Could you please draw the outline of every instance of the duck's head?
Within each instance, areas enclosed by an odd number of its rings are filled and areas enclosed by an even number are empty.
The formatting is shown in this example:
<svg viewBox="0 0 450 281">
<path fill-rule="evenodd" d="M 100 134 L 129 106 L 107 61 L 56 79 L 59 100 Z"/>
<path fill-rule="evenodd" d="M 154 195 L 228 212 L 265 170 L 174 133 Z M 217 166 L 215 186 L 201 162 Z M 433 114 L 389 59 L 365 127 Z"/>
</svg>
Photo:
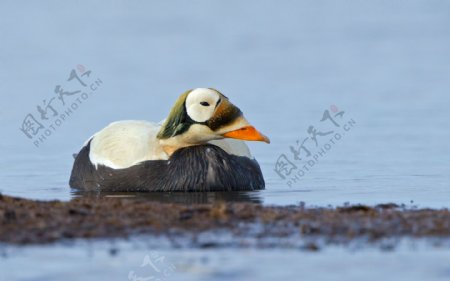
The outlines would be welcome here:
<svg viewBox="0 0 450 281">
<path fill-rule="evenodd" d="M 163 124 L 157 136 L 164 150 L 169 154 L 181 147 L 203 144 L 209 141 L 226 138 L 232 138 L 241 140 L 270 142 L 269 138 L 257 131 L 244 117 L 240 109 L 231 103 L 226 96 L 214 89 L 210 88 L 198 88 L 185 92 L 180 96 L 171 110 L 169 115 Z"/>
</svg>

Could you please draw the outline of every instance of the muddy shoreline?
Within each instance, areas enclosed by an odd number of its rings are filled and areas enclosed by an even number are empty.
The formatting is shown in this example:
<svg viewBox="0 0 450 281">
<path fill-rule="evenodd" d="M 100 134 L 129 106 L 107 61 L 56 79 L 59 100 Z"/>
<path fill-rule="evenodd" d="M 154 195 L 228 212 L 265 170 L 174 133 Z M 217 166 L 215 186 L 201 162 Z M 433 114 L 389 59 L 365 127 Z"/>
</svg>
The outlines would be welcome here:
<svg viewBox="0 0 450 281">
<path fill-rule="evenodd" d="M 228 231 L 237 237 L 251 237 L 259 240 L 267 237 L 278 238 L 293 236 L 324 238 L 330 241 L 349 241 L 359 238 L 375 241 L 386 238 L 401 238 L 405 237 L 420 238 L 425 237 L 450 238 L 450 212 L 446 209 L 408 209 L 392 204 L 385 204 L 372 207 L 360 205 L 345 206 L 336 208 L 306 208 L 302 205 L 282 207 L 268 206 L 252 203 L 222 203 L 189 205 L 185 204 L 162 203 L 140 199 L 120 198 L 77 198 L 68 202 L 54 201 L 39 201 L 16 198 L 0 194 L 0 242 L 15 244 L 37 244 L 77 238 L 118 238 L 141 234 L 167 235 L 171 233 L 181 233 L 194 234 L 208 231 L 221 230 Z M 257 232 L 253 231 L 255 224 L 261 231 Z"/>
</svg>

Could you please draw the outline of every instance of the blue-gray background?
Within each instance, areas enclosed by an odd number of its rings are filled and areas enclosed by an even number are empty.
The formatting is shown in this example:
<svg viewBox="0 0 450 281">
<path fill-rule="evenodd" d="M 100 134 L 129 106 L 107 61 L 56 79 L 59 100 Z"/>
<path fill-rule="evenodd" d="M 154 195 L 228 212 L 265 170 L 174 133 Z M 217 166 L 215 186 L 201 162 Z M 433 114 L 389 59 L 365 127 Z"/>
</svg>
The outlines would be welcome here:
<svg viewBox="0 0 450 281">
<path fill-rule="evenodd" d="M 188 89 L 198 87 L 214 87 L 227 94 L 257 128 L 271 137 L 273 144 L 250 143 L 253 153 L 261 164 L 267 183 L 267 190 L 251 194 L 266 204 L 295 204 L 302 200 L 308 205 L 339 205 L 345 202 L 373 204 L 391 202 L 423 207 L 450 207 L 450 152 L 448 141 L 450 134 L 450 1 L 388 0 L 364 1 L 28 1 L 4 1 L 0 2 L 0 128 L 0 192 L 28 198 L 71 200 L 72 196 L 67 184 L 73 156 L 88 137 L 112 121 L 127 119 L 158 121 L 164 118 L 178 95 Z M 388 253 L 371 249 L 327 248 L 315 253 L 300 251 L 294 247 L 278 249 L 173 249 L 153 238 L 143 237 L 140 244 L 128 241 L 75 243 L 76 248 L 65 244 L 19 248 L 1 248 L 0 280 L 60 280 L 70 278 L 82 280 L 128 280 L 129 270 L 136 270 L 150 250 L 159 250 L 176 270 L 167 280 L 223 280 L 229 278 L 251 280 L 296 280 L 300 277 L 313 280 L 360 280 L 370 278 L 388 280 L 449 280 L 449 248 L 407 246 Z M 291 157 L 289 146 L 307 136 L 307 127 L 318 124 L 323 112 L 332 105 L 345 111 L 345 117 L 355 119 L 356 125 L 299 182 L 290 187 L 273 171 L 276 160 L 283 153 Z M 69 90 L 68 75 L 78 65 L 83 65 L 104 82 L 38 149 L 19 129 L 28 112 L 37 115 L 36 106 L 55 96 L 53 89 L 60 84 Z M 141 277 L 157 276 L 149 268 Z M 116 255 L 109 255 L 110 246 L 120 250 Z M 210 237 L 221 240 L 226 238 L 217 233 Z"/>
<path fill-rule="evenodd" d="M 111 1 L 33 2 L 3 1 L 0 5 L 0 89 L 2 105 L 0 109 L 2 137 L 0 151 L 0 190 L 6 194 L 45 199 L 69 199 L 68 179 L 72 162 L 72 153 L 76 152 L 87 138 L 110 122 L 125 119 L 139 119 L 158 121 L 164 118 L 179 94 L 190 88 L 201 87 L 214 87 L 220 90 L 242 109 L 249 120 L 272 139 L 272 144 L 250 144 L 254 154 L 261 164 L 267 181 L 267 190 L 259 194 L 265 203 L 287 204 L 302 201 L 314 205 L 341 204 L 346 202 L 375 204 L 388 201 L 434 207 L 449 206 L 450 150 L 447 141 L 450 134 L 449 94 L 450 84 L 450 3 L 443 1 L 215 1 Z M 308 126 L 318 124 L 324 110 L 334 104 L 358 124 L 300 181 L 290 188 L 273 170 L 277 159 L 282 152 L 290 156 L 289 146 L 306 136 Z M 18 129 L 28 112 L 39 116 L 36 109 L 43 101 L 55 97 L 54 89 L 59 83 L 69 91 L 68 74 L 80 63 L 103 81 L 102 86 L 86 101 L 38 148 Z"/>
</svg>

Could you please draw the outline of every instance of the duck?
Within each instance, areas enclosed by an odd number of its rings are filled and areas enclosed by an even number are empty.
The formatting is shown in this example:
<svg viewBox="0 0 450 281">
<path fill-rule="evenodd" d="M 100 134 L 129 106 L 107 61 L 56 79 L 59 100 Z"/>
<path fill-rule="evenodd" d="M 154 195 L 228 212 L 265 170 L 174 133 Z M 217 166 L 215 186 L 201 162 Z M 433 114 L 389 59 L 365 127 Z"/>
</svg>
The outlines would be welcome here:
<svg viewBox="0 0 450 281">
<path fill-rule="evenodd" d="M 86 141 L 79 152 L 75 156 L 69 182 L 70 188 L 85 191 L 126 192 L 163 192 L 244 191 L 260 190 L 265 188 L 265 183 L 259 164 L 252 155 L 245 141 L 256 141 L 270 143 L 269 138 L 260 132 L 248 122 L 239 108 L 230 102 L 229 98 L 214 88 L 196 88 L 185 92 L 177 99 L 166 119 L 158 123 L 136 120 L 115 121 L 96 133 Z"/>
</svg>

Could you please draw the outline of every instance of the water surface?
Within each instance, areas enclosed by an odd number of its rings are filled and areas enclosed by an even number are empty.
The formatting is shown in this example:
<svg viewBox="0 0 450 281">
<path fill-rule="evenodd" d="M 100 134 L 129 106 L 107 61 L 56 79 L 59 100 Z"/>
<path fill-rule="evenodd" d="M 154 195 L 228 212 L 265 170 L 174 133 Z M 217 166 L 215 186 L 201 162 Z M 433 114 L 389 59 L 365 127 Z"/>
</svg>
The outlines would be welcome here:
<svg viewBox="0 0 450 281">
<path fill-rule="evenodd" d="M 0 112 L 2 131 L 0 189 L 2 193 L 29 198 L 70 200 L 73 196 L 68 186 L 72 156 L 91 135 L 112 121 L 127 119 L 158 121 L 164 118 L 180 93 L 194 87 L 212 86 L 221 90 L 241 109 L 252 123 L 271 138 L 273 144 L 249 143 L 266 176 L 267 190 L 254 194 L 265 204 L 294 204 L 303 201 L 311 205 L 337 205 L 345 202 L 374 204 L 384 202 L 392 202 L 437 208 L 449 206 L 450 158 L 450 113 L 449 78 L 450 29 L 449 4 L 442 1 L 411 1 L 403 6 L 378 0 L 370 4 L 353 1 L 323 6 L 309 2 L 275 4 L 250 2 L 205 3 L 199 0 L 189 4 L 180 1 L 175 4 L 153 3 L 105 5 L 89 3 L 90 8 L 75 4 L 59 5 L 58 14 L 40 4 L 31 4 L 27 11 L 33 14 L 34 20 L 17 21 L 17 13 L 25 13 L 15 3 L 3 3 L 0 16 L 2 43 L 0 47 L 2 68 L 0 74 L 3 105 Z M 334 129 L 330 122 L 320 122 L 324 111 L 332 106 L 345 112 L 343 120 L 355 120 L 355 126 L 300 180 L 291 186 L 274 171 L 276 161 L 282 153 L 298 166 L 304 165 L 294 160 L 290 147 L 309 136 L 307 132 L 310 125 L 322 132 Z M 101 79 L 102 83 L 50 136 L 36 147 L 19 128 L 28 112 L 39 120 L 38 106 L 55 97 L 54 89 L 57 84 L 68 90 L 84 89 L 77 81 L 67 81 L 72 68 L 80 71 L 79 64 L 92 73 L 86 81 Z M 56 98 L 52 104 L 63 115 L 66 108 Z M 328 138 L 318 136 L 319 146 L 324 145 Z M 76 100 L 74 96 L 66 96 L 67 106 Z M 267 20 L 266 13 L 272 14 L 275 20 Z"/>
</svg>

